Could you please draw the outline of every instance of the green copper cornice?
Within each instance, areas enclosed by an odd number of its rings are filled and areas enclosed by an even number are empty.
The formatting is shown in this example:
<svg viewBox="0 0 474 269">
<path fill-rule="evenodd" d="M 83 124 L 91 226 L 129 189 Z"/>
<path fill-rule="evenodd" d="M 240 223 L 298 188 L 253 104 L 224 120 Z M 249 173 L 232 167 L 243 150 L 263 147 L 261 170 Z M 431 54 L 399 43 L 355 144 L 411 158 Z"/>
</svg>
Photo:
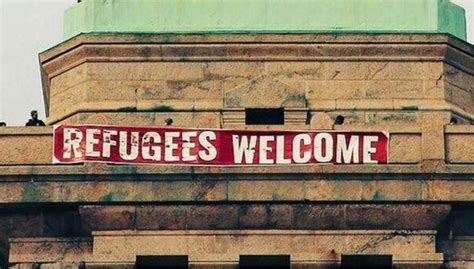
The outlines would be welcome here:
<svg viewBox="0 0 474 269">
<path fill-rule="evenodd" d="M 448 33 L 466 41 L 466 27 L 464 9 L 446 0 L 85 0 L 66 11 L 65 18 L 64 37 L 69 38 L 81 33 L 245 33 L 313 33 L 317 32 L 342 33 L 356 32 L 365 33 Z"/>
</svg>

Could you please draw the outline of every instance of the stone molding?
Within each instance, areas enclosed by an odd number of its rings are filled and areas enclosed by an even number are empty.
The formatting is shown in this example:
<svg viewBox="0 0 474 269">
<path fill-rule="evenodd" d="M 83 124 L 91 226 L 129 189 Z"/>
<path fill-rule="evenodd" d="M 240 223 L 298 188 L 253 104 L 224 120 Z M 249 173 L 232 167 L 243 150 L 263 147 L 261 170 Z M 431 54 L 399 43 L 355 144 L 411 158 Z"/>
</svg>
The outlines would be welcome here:
<svg viewBox="0 0 474 269">
<path fill-rule="evenodd" d="M 137 205 L 89 205 L 79 206 L 79 211 L 82 227 L 86 234 L 95 231 L 130 230 L 148 231 L 155 230 L 243 230 L 268 229 L 289 230 L 315 230 L 319 231 L 334 230 L 369 230 L 373 229 L 404 230 L 436 230 L 452 210 L 449 204 L 363 204 L 299 203 L 286 202 L 284 203 L 234 203 L 218 204 L 214 203 L 206 204 L 171 204 Z"/>
<path fill-rule="evenodd" d="M 461 175 L 457 174 L 455 178 L 445 177 L 439 175 L 433 176 L 425 174 L 416 176 L 394 175 L 389 179 L 372 174 L 350 175 L 312 175 L 312 179 L 297 173 L 289 174 L 254 174 L 237 178 L 230 177 L 226 180 L 218 180 L 224 175 L 172 175 L 149 175 L 131 174 L 127 176 L 119 175 L 95 175 L 55 176 L 51 175 L 42 177 L 32 176 L 2 176 L 0 203 L 113 203 L 196 203 L 219 202 L 287 202 L 297 201 L 314 202 L 349 202 L 364 203 L 368 201 L 378 203 L 393 203 L 434 202 L 438 203 L 459 202 L 471 202 L 474 198 L 472 191 L 472 174 Z"/>
</svg>

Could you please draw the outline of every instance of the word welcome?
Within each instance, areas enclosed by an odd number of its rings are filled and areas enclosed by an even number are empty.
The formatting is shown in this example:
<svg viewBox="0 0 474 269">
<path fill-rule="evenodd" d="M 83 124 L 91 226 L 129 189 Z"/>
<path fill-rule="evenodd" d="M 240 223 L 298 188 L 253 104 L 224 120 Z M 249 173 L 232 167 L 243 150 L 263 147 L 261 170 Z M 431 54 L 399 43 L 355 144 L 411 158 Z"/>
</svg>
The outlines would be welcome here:
<svg viewBox="0 0 474 269">
<path fill-rule="evenodd" d="M 388 134 L 381 132 L 358 132 L 340 131 L 318 132 L 227 130 L 212 130 L 152 127 L 134 127 L 83 125 L 63 125 L 54 127 L 54 152 L 53 163 L 103 162 L 125 164 L 162 164 L 185 165 L 277 165 L 330 163 L 335 164 L 384 164 L 388 162 Z"/>
</svg>

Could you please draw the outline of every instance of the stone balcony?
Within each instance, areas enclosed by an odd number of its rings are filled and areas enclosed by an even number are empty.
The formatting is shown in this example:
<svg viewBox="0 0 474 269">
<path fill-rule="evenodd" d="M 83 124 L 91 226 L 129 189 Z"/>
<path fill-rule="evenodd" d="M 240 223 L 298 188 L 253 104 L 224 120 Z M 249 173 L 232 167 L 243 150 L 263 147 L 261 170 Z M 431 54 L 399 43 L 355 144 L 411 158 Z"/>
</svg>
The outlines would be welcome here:
<svg viewBox="0 0 474 269">
<path fill-rule="evenodd" d="M 209 201 L 245 201 L 249 200 L 270 201 L 275 197 L 282 200 L 339 201 L 364 201 L 368 200 L 397 201 L 471 201 L 474 197 L 471 186 L 474 170 L 474 127 L 470 125 L 446 125 L 444 129 L 441 147 L 426 152 L 421 150 L 424 146 L 422 129 L 416 126 L 394 129 L 390 137 L 390 157 L 388 165 L 354 165 L 336 166 L 332 165 L 312 166 L 241 167 L 202 167 L 132 166 L 97 164 L 73 165 L 52 165 L 52 146 L 53 140 L 51 127 L 16 128 L 0 128 L 0 176 L 2 180 L 0 187 L 5 190 L 0 197 L 0 201 L 6 203 L 29 202 L 69 202 L 86 201 L 90 202 L 127 201 Z M 434 153 L 445 157 L 438 159 L 432 159 Z M 250 192 L 258 185 L 259 193 Z M 350 130 L 350 125 L 343 128 Z"/>
</svg>

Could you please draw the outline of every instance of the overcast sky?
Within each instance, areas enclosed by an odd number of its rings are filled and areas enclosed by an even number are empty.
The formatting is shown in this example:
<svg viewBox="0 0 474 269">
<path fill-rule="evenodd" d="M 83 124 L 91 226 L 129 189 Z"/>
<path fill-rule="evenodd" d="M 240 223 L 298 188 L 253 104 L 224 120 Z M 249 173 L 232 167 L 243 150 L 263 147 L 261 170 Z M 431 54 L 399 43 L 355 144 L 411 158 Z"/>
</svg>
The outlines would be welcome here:
<svg viewBox="0 0 474 269">
<path fill-rule="evenodd" d="M 9 126 L 18 125 L 24 125 L 29 116 L 29 111 L 36 108 L 40 113 L 40 117 L 45 118 L 39 67 L 38 53 L 62 41 L 63 23 L 63 13 L 69 7 L 75 4 L 78 0 L 0 0 L 0 117 L 0 121 L 5 121 Z M 468 21 L 468 39 L 470 43 L 474 43 L 474 0 L 452 0 L 456 3 L 464 7 Z"/>
</svg>

